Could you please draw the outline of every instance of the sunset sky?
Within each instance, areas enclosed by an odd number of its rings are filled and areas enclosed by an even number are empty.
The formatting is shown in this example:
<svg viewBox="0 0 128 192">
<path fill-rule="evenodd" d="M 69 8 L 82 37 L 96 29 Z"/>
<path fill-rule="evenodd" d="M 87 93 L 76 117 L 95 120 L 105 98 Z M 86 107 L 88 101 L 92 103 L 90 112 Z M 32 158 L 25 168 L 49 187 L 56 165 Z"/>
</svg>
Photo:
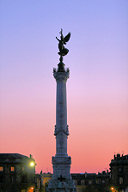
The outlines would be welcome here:
<svg viewBox="0 0 128 192">
<path fill-rule="evenodd" d="M 71 40 L 66 44 L 69 50 L 69 54 L 64 59 L 65 66 L 70 68 L 70 77 L 67 82 L 67 96 L 68 122 L 70 134 L 68 140 L 68 154 L 72 159 L 71 172 L 76 172 L 80 173 L 89 172 L 98 172 L 109 169 L 109 164 L 115 153 L 121 153 L 128 154 L 128 0 L 66 0 L 62 1 L 58 0 L 1 0 L 0 3 L 0 153 L 20 153 L 26 155 L 32 154 L 37 164 L 36 171 L 52 172 L 52 166 L 51 159 L 55 154 L 55 141 L 54 132 L 56 108 L 56 83 L 53 77 L 53 67 L 57 67 L 59 60 L 56 36 L 59 36 L 60 29 L 63 28 L 64 35 L 71 31 Z"/>
</svg>

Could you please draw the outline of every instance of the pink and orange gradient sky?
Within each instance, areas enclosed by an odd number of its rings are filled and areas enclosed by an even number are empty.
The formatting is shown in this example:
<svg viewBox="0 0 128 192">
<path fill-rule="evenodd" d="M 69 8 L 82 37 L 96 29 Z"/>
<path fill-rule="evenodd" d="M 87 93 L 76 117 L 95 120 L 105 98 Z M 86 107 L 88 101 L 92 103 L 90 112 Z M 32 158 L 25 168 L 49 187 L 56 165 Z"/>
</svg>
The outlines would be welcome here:
<svg viewBox="0 0 128 192">
<path fill-rule="evenodd" d="M 52 171 L 51 157 L 55 155 L 55 139 L 54 135 L 56 96 L 56 83 L 52 74 L 53 67 L 57 66 L 58 61 L 56 36 L 59 36 L 60 27 L 64 29 L 64 34 L 68 34 L 69 30 L 72 34 L 70 42 L 66 45 L 70 52 L 64 59 L 66 66 L 70 68 L 70 76 L 67 85 L 68 122 L 70 134 L 68 140 L 68 153 L 72 158 L 71 172 L 96 172 L 108 169 L 110 161 L 113 157 L 114 153 L 128 153 L 128 52 L 128 0 L 103 0 L 79 0 L 68 0 L 62 1 L 56 0 L 52 1 L 48 0 L 24 0 L 20 1 L 12 0 L 1 0 L 0 3 L 0 70 L 0 153 L 6 152 L 19 153 L 26 155 L 32 154 L 37 163 L 37 173 L 42 169 L 43 172 Z"/>
</svg>

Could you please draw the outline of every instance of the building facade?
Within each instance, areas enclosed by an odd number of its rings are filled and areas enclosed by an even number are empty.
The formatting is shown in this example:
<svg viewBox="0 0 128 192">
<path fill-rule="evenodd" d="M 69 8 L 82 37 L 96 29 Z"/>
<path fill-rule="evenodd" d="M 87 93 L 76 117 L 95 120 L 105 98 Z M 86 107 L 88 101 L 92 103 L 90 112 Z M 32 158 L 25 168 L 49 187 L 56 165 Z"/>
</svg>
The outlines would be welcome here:
<svg viewBox="0 0 128 192">
<path fill-rule="evenodd" d="M 0 153 L 0 192 L 24 192 L 28 191 L 32 192 L 34 191 L 35 183 L 35 160 L 31 157 L 33 156 L 28 157 L 17 153 Z"/>
<path fill-rule="evenodd" d="M 111 175 L 111 184 L 113 185 L 113 189 L 114 188 L 121 192 L 128 192 L 128 155 L 124 155 L 116 154 L 118 155 L 114 155 L 114 157 L 111 161 L 110 165 Z"/>
</svg>

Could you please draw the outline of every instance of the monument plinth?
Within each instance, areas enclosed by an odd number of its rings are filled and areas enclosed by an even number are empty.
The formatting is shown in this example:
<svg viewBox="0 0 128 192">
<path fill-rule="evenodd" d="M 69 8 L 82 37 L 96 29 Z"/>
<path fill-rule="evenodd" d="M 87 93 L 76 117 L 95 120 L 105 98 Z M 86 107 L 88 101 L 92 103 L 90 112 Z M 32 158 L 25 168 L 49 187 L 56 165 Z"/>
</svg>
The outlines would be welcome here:
<svg viewBox="0 0 128 192">
<path fill-rule="evenodd" d="M 65 70 L 63 60 L 63 56 L 68 55 L 66 54 L 70 51 L 64 47 L 64 44 L 69 41 L 70 37 L 70 33 L 65 37 L 63 37 L 62 31 L 61 29 L 60 35 L 61 33 L 60 41 L 57 37 L 57 39 L 59 42 L 58 46 L 59 50 L 58 54 L 60 55 L 60 62 L 58 65 L 58 69 L 53 69 L 53 73 L 54 77 L 55 78 L 57 83 L 56 104 L 56 122 L 54 135 L 56 136 L 56 154 L 53 158 L 52 156 L 53 171 L 53 175 L 48 185 L 48 191 L 53 192 L 53 191 L 58 192 L 64 191 L 69 192 L 76 191 L 70 172 L 71 158 L 67 153 L 67 138 L 69 134 L 69 132 L 67 122 L 67 111 L 66 90 L 66 84 L 67 80 L 69 77 L 69 69 Z"/>
</svg>

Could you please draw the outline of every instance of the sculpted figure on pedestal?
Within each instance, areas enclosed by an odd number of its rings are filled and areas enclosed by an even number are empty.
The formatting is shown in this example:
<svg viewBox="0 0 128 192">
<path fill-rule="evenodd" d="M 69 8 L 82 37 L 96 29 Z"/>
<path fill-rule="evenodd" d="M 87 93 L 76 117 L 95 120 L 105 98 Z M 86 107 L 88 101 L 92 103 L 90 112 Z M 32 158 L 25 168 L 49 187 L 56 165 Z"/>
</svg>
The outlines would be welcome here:
<svg viewBox="0 0 128 192">
<path fill-rule="evenodd" d="M 68 41 L 69 41 L 71 34 L 72 33 L 68 33 L 64 38 L 62 31 L 64 30 L 61 29 L 60 33 L 61 35 L 59 40 L 57 37 L 55 38 L 59 41 L 58 46 L 59 52 L 58 53 L 60 56 L 60 62 L 64 61 L 63 60 L 63 56 L 67 55 L 69 51 L 67 48 L 65 48 L 64 44 L 65 46 Z"/>
</svg>

